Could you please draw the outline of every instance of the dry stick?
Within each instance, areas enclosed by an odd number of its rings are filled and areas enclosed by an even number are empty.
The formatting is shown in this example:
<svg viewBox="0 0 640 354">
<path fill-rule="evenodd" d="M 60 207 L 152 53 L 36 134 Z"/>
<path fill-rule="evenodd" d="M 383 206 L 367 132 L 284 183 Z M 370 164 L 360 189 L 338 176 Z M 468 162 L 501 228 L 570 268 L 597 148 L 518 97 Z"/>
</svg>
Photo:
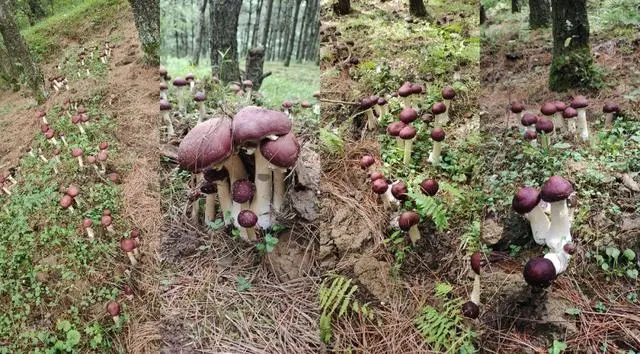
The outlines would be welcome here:
<svg viewBox="0 0 640 354">
<path fill-rule="evenodd" d="M 318 101 L 322 102 L 339 104 L 352 105 L 359 105 L 359 103 L 336 100 L 324 99 L 319 99 Z"/>
</svg>

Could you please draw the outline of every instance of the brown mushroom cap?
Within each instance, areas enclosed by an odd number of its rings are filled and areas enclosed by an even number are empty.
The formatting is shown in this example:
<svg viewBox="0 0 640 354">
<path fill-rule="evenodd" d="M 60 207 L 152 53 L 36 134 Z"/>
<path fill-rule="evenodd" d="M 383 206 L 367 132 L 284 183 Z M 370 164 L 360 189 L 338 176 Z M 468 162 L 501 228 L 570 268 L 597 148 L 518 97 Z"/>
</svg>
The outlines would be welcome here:
<svg viewBox="0 0 640 354">
<path fill-rule="evenodd" d="M 398 182 L 394 184 L 392 184 L 391 191 L 392 195 L 398 200 L 402 201 L 406 201 L 408 198 L 408 189 L 407 185 L 403 182 Z"/>
<path fill-rule="evenodd" d="M 233 142 L 234 146 L 238 147 L 250 142 L 256 145 L 264 138 L 271 135 L 281 136 L 287 134 L 291 131 L 292 124 L 285 113 L 254 106 L 248 106 L 240 110 L 233 119 Z"/>
<path fill-rule="evenodd" d="M 524 134 L 524 136 L 525 140 L 530 141 L 536 140 L 537 139 L 537 135 L 536 131 L 532 130 L 527 130 Z"/>
<path fill-rule="evenodd" d="M 195 102 L 204 102 L 206 99 L 205 93 L 200 91 L 195 94 L 193 98 Z"/>
<path fill-rule="evenodd" d="M 540 110 L 542 114 L 543 114 L 546 116 L 550 116 L 556 113 L 557 112 L 557 108 L 555 102 L 547 102 L 543 104 Z"/>
<path fill-rule="evenodd" d="M 536 123 L 535 127 L 537 132 L 543 132 L 547 134 L 553 132 L 554 128 L 553 121 L 545 117 L 539 117 Z"/>
<path fill-rule="evenodd" d="M 125 252 L 132 252 L 136 247 L 136 245 L 135 240 L 134 240 L 130 238 L 122 238 L 120 241 L 120 245 L 121 249 Z"/>
<path fill-rule="evenodd" d="M 380 195 L 385 193 L 388 188 L 388 184 L 387 182 L 384 178 L 380 178 L 372 181 L 372 188 L 373 192 Z"/>
<path fill-rule="evenodd" d="M 431 137 L 434 141 L 439 142 L 443 141 L 445 138 L 445 133 L 443 129 L 441 128 L 435 128 L 431 130 Z"/>
<path fill-rule="evenodd" d="M 69 208 L 73 203 L 73 198 L 70 196 L 66 194 L 61 198 L 60 202 L 60 206 L 65 209 Z"/>
<path fill-rule="evenodd" d="M 540 195 L 542 200 L 549 203 L 557 202 L 563 200 L 567 199 L 573 192 L 573 188 L 570 182 L 560 176 L 555 175 L 549 178 L 543 185 L 541 189 Z"/>
<path fill-rule="evenodd" d="M 107 160 L 108 158 L 108 152 L 105 150 L 100 150 L 97 156 L 97 160 L 101 162 L 103 162 Z"/>
<path fill-rule="evenodd" d="M 78 157 L 83 155 L 83 150 L 80 148 L 73 148 L 71 152 L 73 157 Z"/>
<path fill-rule="evenodd" d="M 246 203 L 252 200 L 254 196 L 255 188 L 254 184 L 247 179 L 239 179 L 233 183 L 232 188 L 232 198 L 234 202 L 241 203 Z"/>
<path fill-rule="evenodd" d="M 109 213 L 109 215 L 103 215 L 101 218 L 101 225 L 105 227 L 107 227 L 111 225 L 112 223 L 112 218 Z"/>
<path fill-rule="evenodd" d="M 232 124 L 231 120 L 225 117 L 216 117 L 205 121 L 193 127 L 182 140 L 179 146 L 178 153 L 178 160 L 181 168 L 193 172 L 197 172 L 206 167 L 219 164 L 231 155 L 233 148 L 231 136 L 231 128 Z"/>
<path fill-rule="evenodd" d="M 387 127 L 387 133 L 391 136 L 395 136 L 395 137 L 399 136 L 399 132 L 407 125 L 401 121 L 397 121 L 390 123 Z"/>
<path fill-rule="evenodd" d="M 561 112 L 564 111 L 567 107 L 567 105 L 562 101 L 554 101 L 553 103 L 555 104 L 557 112 Z"/>
<path fill-rule="evenodd" d="M 399 217 L 398 222 L 399 226 L 403 231 L 407 231 L 412 227 L 420 222 L 420 217 L 418 213 L 411 211 L 404 211 Z"/>
<path fill-rule="evenodd" d="M 200 186 L 200 192 L 204 194 L 213 194 L 217 192 L 217 186 L 215 183 L 206 181 Z"/>
<path fill-rule="evenodd" d="M 99 144 L 99 150 L 106 150 L 109 146 L 108 142 L 104 141 Z"/>
<path fill-rule="evenodd" d="M 474 272 L 479 275 L 480 274 L 481 264 L 482 266 L 481 252 L 477 251 L 471 255 L 470 261 L 471 267 Z"/>
<path fill-rule="evenodd" d="M 438 115 L 446 112 L 447 109 L 446 106 L 443 102 L 437 102 L 432 105 L 431 110 L 434 115 Z"/>
<path fill-rule="evenodd" d="M 88 228 L 92 226 L 93 224 L 93 223 L 92 219 L 88 219 L 88 218 L 83 220 L 83 226 L 84 228 Z"/>
<path fill-rule="evenodd" d="M 116 301 L 111 301 L 107 304 L 106 308 L 109 315 L 113 317 L 118 316 L 119 316 L 121 312 L 121 308 L 119 303 Z"/>
<path fill-rule="evenodd" d="M 523 187 L 515 194 L 512 200 L 512 207 L 516 212 L 520 214 L 524 214 L 528 213 L 536 207 L 539 203 L 541 199 L 540 193 L 537 189 L 530 187 Z"/>
<path fill-rule="evenodd" d="M 584 108 L 588 106 L 588 101 L 586 97 L 581 95 L 577 95 L 573 100 L 570 105 L 572 108 L 577 109 Z"/>
<path fill-rule="evenodd" d="M 256 215 L 253 211 L 249 210 L 242 210 L 238 215 L 237 220 L 239 225 L 245 228 L 250 228 L 255 226 L 258 220 L 258 219 Z"/>
<path fill-rule="evenodd" d="M 536 124 L 538 117 L 528 112 L 526 113 L 524 113 L 521 119 L 521 124 L 524 126 L 530 126 Z"/>
<path fill-rule="evenodd" d="M 443 99 L 450 100 L 454 99 L 456 95 L 456 94 L 455 90 L 451 87 L 444 87 L 441 93 Z"/>
<path fill-rule="evenodd" d="M 399 117 L 400 121 L 405 124 L 409 124 L 417 119 L 418 117 L 416 110 L 410 107 L 406 107 L 400 112 Z"/>
<path fill-rule="evenodd" d="M 567 107 L 563 112 L 563 117 L 566 119 L 574 118 L 577 117 L 577 110 L 572 107 Z"/>
<path fill-rule="evenodd" d="M 433 179 L 426 179 L 420 184 L 420 188 L 422 192 L 423 193 L 430 196 L 434 196 L 438 191 L 439 187 L 439 185 L 437 181 Z"/>
<path fill-rule="evenodd" d="M 365 155 L 363 155 L 360 160 L 360 166 L 362 169 L 366 169 L 373 165 L 375 162 L 375 160 L 371 155 L 367 154 Z"/>
<path fill-rule="evenodd" d="M 180 77 L 176 77 L 173 82 L 173 85 L 178 87 L 182 87 L 187 85 L 188 84 L 187 80 L 184 79 Z"/>
<path fill-rule="evenodd" d="M 380 172 L 372 172 L 370 175 L 370 181 L 372 181 L 372 182 L 379 179 L 384 179 L 384 175 Z"/>
<path fill-rule="evenodd" d="M 404 140 L 408 140 L 412 139 L 416 136 L 417 132 L 415 128 L 414 127 L 410 125 L 406 125 L 403 129 L 401 129 L 398 136 L 402 139 Z"/>
<path fill-rule="evenodd" d="M 603 113 L 612 113 L 617 112 L 619 111 L 619 107 L 616 103 L 608 102 L 604 104 L 603 109 Z"/>
<path fill-rule="evenodd" d="M 74 198 L 79 194 L 79 188 L 74 185 L 70 185 L 67 189 L 66 194 Z"/>
<path fill-rule="evenodd" d="M 208 182 L 212 182 L 224 180 L 228 178 L 228 172 L 226 168 L 214 169 L 210 167 L 208 167 L 202 170 L 204 179 Z"/>
<path fill-rule="evenodd" d="M 397 94 L 401 97 L 406 97 L 410 96 L 413 92 L 412 85 L 410 82 L 406 82 L 398 89 Z"/>
<path fill-rule="evenodd" d="M 552 281 L 556 275 L 556 270 L 551 260 L 543 257 L 536 257 L 528 261 L 524 268 L 523 275 L 525 280 L 529 285 L 539 287 L 546 287 L 550 286 Z"/>
<path fill-rule="evenodd" d="M 480 311 L 479 306 L 472 301 L 466 301 L 462 306 L 461 311 L 463 315 L 464 316 L 468 318 L 474 319 L 478 318 Z"/>
<path fill-rule="evenodd" d="M 510 107 L 511 112 L 516 113 L 521 113 L 524 109 L 525 107 L 523 103 L 514 101 L 515 102 L 511 102 Z"/>
<path fill-rule="evenodd" d="M 160 110 L 163 111 L 171 110 L 172 106 L 171 103 L 166 100 L 162 99 L 160 101 Z"/>
<path fill-rule="evenodd" d="M 271 140 L 265 139 L 261 144 L 260 149 L 262 154 L 269 162 L 272 165 L 283 168 L 291 168 L 296 164 L 300 151 L 300 146 L 298 140 L 291 132 L 282 136 L 275 140 Z"/>
</svg>

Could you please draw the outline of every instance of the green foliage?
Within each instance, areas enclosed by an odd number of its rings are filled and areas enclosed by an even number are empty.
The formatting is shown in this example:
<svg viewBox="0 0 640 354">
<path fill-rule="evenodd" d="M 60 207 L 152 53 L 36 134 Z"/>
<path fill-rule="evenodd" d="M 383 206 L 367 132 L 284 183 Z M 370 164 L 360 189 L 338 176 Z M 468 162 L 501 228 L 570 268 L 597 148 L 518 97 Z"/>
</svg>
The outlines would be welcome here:
<svg viewBox="0 0 640 354">
<path fill-rule="evenodd" d="M 273 225 L 270 231 L 265 234 L 263 241 L 259 243 L 255 246 L 258 251 L 262 254 L 267 253 L 271 253 L 278 243 L 279 239 L 275 236 L 280 232 L 285 230 L 285 228 L 279 225 Z"/>
<path fill-rule="evenodd" d="M 357 292 L 358 286 L 352 284 L 352 280 L 339 275 L 324 279 L 319 290 L 320 307 L 322 311 L 320 318 L 320 335 L 323 342 L 328 343 L 331 341 L 332 333 L 332 320 L 341 318 L 350 311 L 367 319 L 374 319 L 374 311 L 366 304 L 362 304 L 352 296 Z"/>
<path fill-rule="evenodd" d="M 475 353 L 473 342 L 476 335 L 465 324 L 460 309 L 464 301 L 461 299 L 448 299 L 447 297 L 451 290 L 451 285 L 447 284 L 436 284 L 436 295 L 443 303 L 437 308 L 426 304 L 415 319 L 414 323 L 418 331 L 425 339 L 432 349 L 437 352 L 444 350 L 448 353 Z"/>
<path fill-rule="evenodd" d="M 593 258 L 598 264 L 603 271 L 607 274 L 607 279 L 611 276 L 620 277 L 625 276 L 632 280 L 636 280 L 638 277 L 638 269 L 636 263 L 636 255 L 634 251 L 628 248 L 621 252 L 617 247 L 610 246 L 605 248 L 604 254 L 599 253 L 593 254 L 589 252 L 585 255 L 587 259 Z"/>
<path fill-rule="evenodd" d="M 567 345 L 565 342 L 559 341 L 554 339 L 552 346 L 548 348 L 548 350 L 549 354 L 558 354 L 562 353 L 567 349 Z"/>
<path fill-rule="evenodd" d="M 399 276 L 399 272 L 406 257 L 406 252 L 410 247 L 407 243 L 406 239 L 403 233 L 399 230 L 394 230 L 388 237 L 383 240 L 388 251 L 394 255 L 394 261 L 392 266 L 391 273 L 395 276 Z"/>
<path fill-rule="evenodd" d="M 584 48 L 575 48 L 563 55 L 554 56 L 551 65 L 549 77 L 549 88 L 553 91 L 560 92 L 565 91 L 571 88 L 586 88 L 599 89 L 603 87 L 603 79 L 604 75 L 603 71 L 595 66 L 590 52 L 588 47 Z"/>
<path fill-rule="evenodd" d="M 438 201 L 433 197 L 427 196 L 423 194 L 414 194 L 413 196 L 416 206 L 416 210 L 422 217 L 426 218 L 430 218 L 434 223 L 438 231 L 444 231 L 448 226 L 448 218 L 447 213 L 442 203 Z"/>
<path fill-rule="evenodd" d="M 322 149 L 327 153 L 336 157 L 340 157 L 344 155 L 344 143 L 340 134 L 337 133 L 329 126 L 325 127 L 321 127 L 319 131 L 319 136 Z"/>
</svg>

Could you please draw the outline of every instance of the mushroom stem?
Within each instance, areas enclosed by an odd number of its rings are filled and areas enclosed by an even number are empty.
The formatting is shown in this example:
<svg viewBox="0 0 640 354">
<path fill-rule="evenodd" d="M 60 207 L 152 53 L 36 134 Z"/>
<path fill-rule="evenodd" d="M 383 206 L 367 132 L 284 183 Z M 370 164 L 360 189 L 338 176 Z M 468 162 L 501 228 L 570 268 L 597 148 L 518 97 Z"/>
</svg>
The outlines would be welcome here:
<svg viewBox="0 0 640 354">
<path fill-rule="evenodd" d="M 260 150 L 260 148 L 256 148 L 255 153 L 255 163 L 256 167 L 255 178 L 256 193 L 255 193 L 251 209 L 255 213 L 258 218 L 258 225 L 265 229 L 271 226 L 271 219 L 270 214 L 272 194 L 272 174 L 268 162 Z"/>
<path fill-rule="evenodd" d="M 474 280 L 473 287 L 472 291 L 470 295 L 470 300 L 477 305 L 481 304 L 480 303 L 480 275 L 474 273 Z"/>
<path fill-rule="evenodd" d="M 139 256 L 140 253 L 137 247 L 135 248 L 134 248 L 133 252 L 135 257 Z"/>
<path fill-rule="evenodd" d="M 137 265 L 137 261 L 133 253 L 134 252 L 127 252 L 127 255 L 129 259 L 132 266 L 136 266 Z"/>
<path fill-rule="evenodd" d="M 248 238 L 249 241 L 256 241 L 257 239 L 255 230 L 252 226 L 251 228 L 245 228 Z"/>
<path fill-rule="evenodd" d="M 440 115 L 442 116 L 441 121 L 442 125 L 446 125 L 449 121 L 450 120 L 449 118 L 450 100 L 445 99 L 444 102 L 446 109 L 444 113 Z"/>
<path fill-rule="evenodd" d="M 242 179 L 247 177 L 247 173 L 243 163 L 237 153 L 233 153 L 222 165 L 227 169 L 229 175 L 230 185 L 231 185 L 238 180 Z M 256 165 L 256 172 L 257 170 L 257 163 Z M 256 149 L 256 152 L 260 149 Z"/>
<path fill-rule="evenodd" d="M 570 118 L 567 123 L 567 126 L 568 130 L 571 134 L 575 134 L 577 129 L 576 124 L 576 118 Z"/>
<path fill-rule="evenodd" d="M 252 102 L 251 98 L 252 94 L 252 88 L 248 88 L 247 86 L 246 91 L 246 101 L 247 103 L 251 103 Z"/>
<path fill-rule="evenodd" d="M 210 222 L 215 218 L 215 199 L 216 195 L 217 194 L 213 193 L 211 194 L 207 194 L 206 197 L 205 202 L 204 223 L 206 225 Z"/>
<path fill-rule="evenodd" d="M 382 113 L 381 106 L 377 104 L 373 106 L 373 109 L 378 116 L 379 117 L 383 116 L 382 115 Z"/>
<path fill-rule="evenodd" d="M 170 111 L 166 110 L 164 111 L 163 112 L 163 118 L 167 125 L 167 133 L 169 137 L 176 135 L 173 127 L 171 118 L 170 113 Z"/>
<path fill-rule="evenodd" d="M 198 197 L 192 202 L 191 207 L 191 212 L 190 217 L 192 222 L 197 224 L 198 223 L 198 219 L 200 207 L 200 198 Z M 201 180 L 202 180 L 202 173 L 199 173 L 194 176 L 193 181 L 196 187 L 199 185 Z"/>
<path fill-rule="evenodd" d="M 94 240 L 95 236 L 95 234 L 92 228 L 91 227 L 87 227 L 86 230 L 87 236 L 88 236 L 90 240 Z"/>
<path fill-rule="evenodd" d="M 404 153 L 404 157 L 403 161 L 405 165 L 409 165 L 411 158 L 412 151 L 413 139 L 410 139 L 405 141 Z"/>
<path fill-rule="evenodd" d="M 68 145 L 68 143 L 66 139 L 63 135 L 60 136 L 62 143 L 63 141 L 64 146 L 67 147 Z"/>
<path fill-rule="evenodd" d="M 401 138 L 398 136 L 396 138 L 397 145 L 399 149 L 404 149 L 405 147 L 405 141 Z"/>
<path fill-rule="evenodd" d="M 81 124 L 77 124 L 78 127 L 81 134 L 85 135 L 86 134 L 84 129 Z"/>
<path fill-rule="evenodd" d="M 432 163 L 433 166 L 438 166 L 440 163 L 441 157 L 440 159 L 441 151 L 441 142 L 435 141 L 434 142 L 432 151 L 428 159 L 428 161 Z"/>
<path fill-rule="evenodd" d="M 527 214 L 525 216 L 529 221 L 533 236 L 535 242 L 540 245 L 544 245 L 545 243 L 546 237 L 550 227 L 550 223 L 549 219 L 542 208 L 539 205 L 535 207 Z"/>
<path fill-rule="evenodd" d="M 181 112 L 185 109 L 184 100 L 184 94 L 183 87 L 181 86 L 177 88 L 178 103 L 178 107 Z"/>
<path fill-rule="evenodd" d="M 572 241 L 570 230 L 571 224 L 569 216 L 569 212 L 566 201 L 565 199 L 560 201 L 550 203 L 551 213 L 551 219 L 549 231 L 546 238 L 546 245 L 554 252 L 561 252 L 563 245 Z"/>
<path fill-rule="evenodd" d="M 79 164 L 79 168 L 82 169 L 83 169 L 84 165 L 83 164 L 82 156 L 78 156 L 77 159 Z"/>
<path fill-rule="evenodd" d="M 612 126 L 613 116 L 613 112 L 609 113 L 606 113 L 605 118 L 605 129 L 610 130 Z"/>
<path fill-rule="evenodd" d="M 217 188 L 217 192 L 219 200 L 221 211 L 223 215 L 223 218 L 225 225 L 231 224 L 231 204 L 230 185 L 228 179 L 223 179 L 225 180 L 215 181 Z"/>
<path fill-rule="evenodd" d="M 99 161 L 99 163 L 101 167 L 100 172 L 101 174 L 105 174 L 106 172 L 106 168 L 105 164 L 101 161 Z"/>
<path fill-rule="evenodd" d="M 436 114 L 434 118 L 434 128 L 441 128 L 443 124 L 443 117 L 442 119 L 443 114 Z"/>
<path fill-rule="evenodd" d="M 112 234 L 115 234 L 115 231 L 112 225 L 110 225 L 106 227 L 107 231 Z"/>
<path fill-rule="evenodd" d="M 402 97 L 403 104 L 403 108 L 411 108 L 411 104 L 409 96 L 405 97 Z"/>
<path fill-rule="evenodd" d="M 14 178 L 10 175 L 9 174 L 6 178 L 13 184 L 17 184 L 17 182 L 15 178 Z"/>
<path fill-rule="evenodd" d="M 557 112 L 553 117 L 554 129 L 554 133 L 556 130 L 561 131 L 565 129 L 564 119 L 562 116 L 562 112 Z"/>
<path fill-rule="evenodd" d="M 567 269 L 570 258 L 572 257 L 562 249 L 555 251 L 545 254 L 544 258 L 549 259 L 553 264 L 556 271 L 556 275 L 559 275 Z"/>
<path fill-rule="evenodd" d="M 409 230 L 408 233 L 411 241 L 414 246 L 421 237 L 418 228 L 418 224 L 414 224 Z"/>
<path fill-rule="evenodd" d="M 377 126 L 377 120 L 373 113 L 373 110 L 370 108 L 366 110 L 367 120 L 367 126 L 368 130 L 375 130 Z"/>
<path fill-rule="evenodd" d="M 205 120 L 206 114 L 204 103 L 203 101 L 199 102 L 198 101 L 199 109 L 199 116 L 198 121 L 197 123 L 199 124 L 203 122 Z"/>
<path fill-rule="evenodd" d="M 43 162 L 47 163 L 48 161 L 45 156 L 41 153 L 40 152 L 39 157 Z"/>
<path fill-rule="evenodd" d="M 285 177 L 286 169 L 277 168 L 273 170 L 273 207 L 275 211 L 280 211 L 283 204 L 285 192 Z"/>
<path fill-rule="evenodd" d="M 12 194 L 9 189 L 5 186 L 3 184 L 2 189 L 8 196 L 11 196 Z"/>
<path fill-rule="evenodd" d="M 119 325 L 120 317 L 118 316 L 112 316 L 113 322 L 114 320 L 115 325 Z"/>
<path fill-rule="evenodd" d="M 583 141 L 587 141 L 589 139 L 589 135 L 588 126 L 586 118 L 586 108 L 579 108 L 578 110 L 577 108 L 578 115 L 577 122 L 578 128 L 580 132 L 580 135 Z"/>
<path fill-rule="evenodd" d="M 239 237 L 244 241 L 249 242 L 248 229 L 243 227 L 238 226 L 237 228 L 239 232 Z"/>
</svg>

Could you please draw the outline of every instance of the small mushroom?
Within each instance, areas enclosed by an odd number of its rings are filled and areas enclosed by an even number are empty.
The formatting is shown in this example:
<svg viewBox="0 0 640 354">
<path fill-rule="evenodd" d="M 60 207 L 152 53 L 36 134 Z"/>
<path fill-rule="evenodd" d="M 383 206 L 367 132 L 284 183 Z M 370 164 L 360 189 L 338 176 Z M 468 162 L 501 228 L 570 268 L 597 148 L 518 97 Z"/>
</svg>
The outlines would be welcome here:
<svg viewBox="0 0 640 354">
<path fill-rule="evenodd" d="M 108 154 L 107 150 L 100 150 L 98 154 L 97 155 L 97 160 L 101 167 L 100 172 L 101 174 L 105 174 L 106 172 L 106 162 L 108 158 Z"/>
<path fill-rule="evenodd" d="M 431 110 L 431 111 L 435 118 L 434 122 L 434 126 L 435 128 L 439 128 L 444 125 L 448 122 L 448 117 L 446 116 L 447 106 L 443 103 L 441 102 L 437 102 L 432 105 Z"/>
<path fill-rule="evenodd" d="M 514 101 L 510 103 L 509 108 L 512 113 L 517 114 L 521 121 L 524 115 L 524 111 L 525 107 L 523 103 L 522 102 Z"/>
<path fill-rule="evenodd" d="M 73 198 L 77 206 L 80 206 L 81 202 L 80 198 L 78 196 L 80 192 L 79 188 L 78 187 L 74 185 L 70 185 L 67 189 L 66 194 Z"/>
<path fill-rule="evenodd" d="M 530 187 L 522 187 L 514 196 L 512 202 L 512 208 L 519 214 L 523 215 L 529 221 L 533 236 L 535 242 L 540 245 L 545 245 L 546 236 L 549 230 L 550 222 L 544 211 L 540 206 L 541 196 L 537 189 Z"/>
<path fill-rule="evenodd" d="M 605 129 L 610 130 L 612 126 L 613 118 L 614 114 L 619 112 L 619 107 L 616 103 L 608 102 L 604 104 L 603 109 L 603 113 L 605 113 Z"/>
<path fill-rule="evenodd" d="M 217 189 L 217 185 L 213 182 L 208 181 L 204 180 L 206 181 L 200 186 L 200 192 L 206 195 L 205 202 L 204 224 L 206 225 L 215 219 L 215 200 Z"/>
<path fill-rule="evenodd" d="M 397 121 L 390 123 L 387 127 L 387 132 L 388 134 L 396 139 L 398 148 L 405 150 L 404 149 L 405 145 L 405 141 L 399 137 L 399 134 L 401 130 L 405 127 L 406 127 L 406 124 L 401 121 Z"/>
<path fill-rule="evenodd" d="M 399 226 L 403 231 L 408 232 L 411 241 L 414 246 L 420 238 L 420 233 L 418 229 L 418 225 L 420 221 L 420 217 L 418 213 L 411 211 L 406 211 L 399 215 L 398 222 Z"/>
<path fill-rule="evenodd" d="M 88 236 L 90 240 L 94 240 L 95 236 L 95 234 L 93 228 L 92 229 L 93 222 L 91 219 L 87 218 L 86 220 L 85 218 L 82 225 Z"/>
<path fill-rule="evenodd" d="M 109 233 L 114 234 L 115 234 L 115 231 L 112 224 L 112 218 L 110 214 L 106 215 L 103 215 L 101 218 L 101 224 Z"/>
<path fill-rule="evenodd" d="M 169 138 L 175 135 L 175 133 L 172 122 L 171 117 L 171 111 L 172 107 L 170 103 L 166 100 L 161 98 L 160 103 L 160 110 L 163 117 L 163 120 L 166 122 L 167 126 L 167 132 L 168 138 Z"/>
<path fill-rule="evenodd" d="M 565 244 L 569 243 L 573 240 L 570 233 L 571 223 L 567 200 L 573 192 L 573 188 L 570 182 L 563 178 L 557 175 L 549 178 L 543 185 L 540 192 L 541 199 L 550 204 L 551 216 L 550 228 L 546 237 L 546 245 L 554 252 L 559 252 Z"/>
<path fill-rule="evenodd" d="M 78 160 L 79 168 L 82 169 L 84 167 L 82 158 L 83 154 L 83 150 L 80 148 L 73 148 L 71 152 L 72 156 Z"/>
<path fill-rule="evenodd" d="M 588 101 L 585 96 L 579 95 L 574 98 L 570 105 L 572 108 L 576 109 L 578 115 L 577 124 L 577 128 L 581 137 L 583 141 L 587 141 L 589 138 L 589 132 L 587 120 L 586 115 L 586 109 L 588 105 Z"/>
<path fill-rule="evenodd" d="M 73 198 L 67 194 L 66 194 L 61 198 L 60 202 L 60 206 L 64 209 L 65 209 L 69 210 L 72 214 L 74 211 L 74 209 L 72 205 L 73 203 Z"/>
<path fill-rule="evenodd" d="M 121 308 L 119 303 L 116 301 L 110 301 L 107 305 L 106 310 L 107 308 L 107 313 L 111 316 L 113 320 L 116 325 L 119 325 L 119 317 L 121 312 Z"/>
<path fill-rule="evenodd" d="M 254 196 L 255 190 L 255 186 L 252 182 L 247 179 L 241 179 L 234 182 L 231 187 L 233 204 L 232 207 L 232 217 L 236 220 L 236 224 L 240 223 L 237 219 L 241 210 L 248 210 L 250 207 L 250 203 Z"/>
<path fill-rule="evenodd" d="M 374 102 L 370 97 L 364 97 L 360 102 L 360 108 L 364 111 L 367 118 L 366 126 L 368 130 L 375 130 L 377 126 L 378 121 L 373 112 L 373 108 L 377 103 L 377 97 Z"/>
<path fill-rule="evenodd" d="M 367 154 L 362 156 L 359 163 L 361 168 L 366 172 L 369 172 L 371 168 L 375 163 L 375 158 L 369 154 Z"/>
<path fill-rule="evenodd" d="M 186 109 L 184 98 L 185 93 L 184 92 L 184 86 L 188 85 L 188 82 L 184 79 L 180 77 L 178 77 L 174 79 L 173 84 L 177 89 L 178 103 L 178 109 L 184 113 Z"/>
<path fill-rule="evenodd" d="M 206 118 L 206 112 L 204 103 L 206 99 L 205 93 L 201 91 L 197 92 L 194 96 L 194 100 L 197 104 L 199 108 L 199 116 L 197 124 L 199 124 L 203 122 Z"/>
<path fill-rule="evenodd" d="M 575 134 L 577 129 L 576 124 L 576 120 L 578 115 L 577 111 L 574 108 L 570 107 L 566 107 L 562 114 L 564 118 L 567 122 L 567 129 L 571 134 Z"/>
<path fill-rule="evenodd" d="M 122 238 L 120 241 L 120 246 L 121 248 L 126 254 L 129 259 L 132 266 L 136 266 L 137 265 L 137 261 L 133 252 L 136 247 L 135 241 L 133 239 L 127 238 Z"/>
<path fill-rule="evenodd" d="M 297 162 L 300 151 L 300 146 L 298 141 L 293 133 L 289 133 L 274 140 L 264 139 L 260 147 L 261 154 L 269 161 L 269 168 L 273 170 L 273 209 L 280 212 L 283 204 L 285 193 L 285 176 L 287 169 L 293 168 Z"/>
<path fill-rule="evenodd" d="M 437 181 L 433 179 L 424 179 L 420 185 L 420 189 L 422 193 L 427 194 L 425 195 L 433 196 L 437 193 L 439 189 L 439 185 Z"/>
<path fill-rule="evenodd" d="M 388 188 L 389 190 L 389 186 L 387 182 L 384 178 L 380 178 L 372 181 L 372 191 L 377 194 L 379 195 L 379 199 L 381 199 L 386 210 L 387 209 L 391 207 L 391 201 L 388 196 L 387 193 Z"/>
<path fill-rule="evenodd" d="M 560 129 L 560 123 L 558 122 L 558 118 L 556 114 L 557 110 L 557 106 L 556 106 L 555 102 L 545 102 L 541 107 L 540 111 L 546 118 L 551 120 L 552 121 L 555 128 L 553 132 L 555 133 L 555 129 Z"/>
<path fill-rule="evenodd" d="M 535 127 L 538 134 L 542 133 L 541 140 L 541 146 L 546 149 L 548 149 L 550 145 L 550 135 L 554 130 L 554 126 L 553 122 L 549 119 L 545 117 L 539 117 L 536 123 Z"/>
<path fill-rule="evenodd" d="M 545 288 L 551 285 L 551 283 L 556 276 L 556 270 L 552 261 L 543 257 L 537 257 L 529 260 L 524 267 L 523 275 L 526 282 L 531 286 Z"/>
<path fill-rule="evenodd" d="M 250 210 L 241 210 L 238 215 L 238 223 L 240 227 L 240 235 L 243 240 L 248 241 L 256 241 L 257 239 L 255 232 L 255 227 L 258 221 L 258 218 L 254 212 Z"/>
</svg>

